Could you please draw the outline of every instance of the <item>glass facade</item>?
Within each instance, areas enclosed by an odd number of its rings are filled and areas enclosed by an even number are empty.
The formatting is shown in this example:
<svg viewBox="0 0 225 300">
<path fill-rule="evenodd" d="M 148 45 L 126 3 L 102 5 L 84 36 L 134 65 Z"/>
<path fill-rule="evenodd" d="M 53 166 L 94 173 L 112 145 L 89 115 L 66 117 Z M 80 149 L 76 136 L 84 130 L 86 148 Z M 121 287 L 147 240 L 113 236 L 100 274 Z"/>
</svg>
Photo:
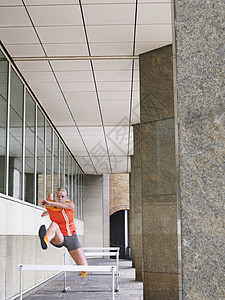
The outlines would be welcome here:
<svg viewBox="0 0 225 300">
<path fill-rule="evenodd" d="M 58 134 L 55 128 L 51 124 L 47 116 L 38 103 L 32 92 L 11 60 L 0 46 L 0 193 L 10 196 L 35 205 L 40 205 L 40 201 L 48 197 L 49 193 L 54 193 L 59 186 L 65 188 L 68 194 L 68 198 L 75 203 L 76 218 L 82 219 L 82 194 L 77 185 L 77 177 L 82 175 L 83 173 L 79 166 Z"/>
<path fill-rule="evenodd" d="M 5 193 L 6 173 L 6 147 L 7 117 L 8 94 L 8 70 L 9 68 L 8 63 L 1 50 L 0 53 L 0 193 Z"/>
</svg>

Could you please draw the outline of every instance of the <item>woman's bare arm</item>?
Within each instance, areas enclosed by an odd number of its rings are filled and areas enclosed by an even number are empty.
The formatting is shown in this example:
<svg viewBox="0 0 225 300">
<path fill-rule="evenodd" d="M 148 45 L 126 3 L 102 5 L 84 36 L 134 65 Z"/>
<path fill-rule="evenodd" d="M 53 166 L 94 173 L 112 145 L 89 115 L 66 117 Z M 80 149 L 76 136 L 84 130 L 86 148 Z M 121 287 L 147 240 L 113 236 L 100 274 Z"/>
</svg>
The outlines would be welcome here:
<svg viewBox="0 0 225 300">
<path fill-rule="evenodd" d="M 75 206 L 73 202 L 54 202 L 46 200 L 41 200 L 41 205 L 45 206 L 56 207 L 54 208 L 69 209 L 74 209 Z"/>
<path fill-rule="evenodd" d="M 44 211 L 41 216 L 42 217 L 49 215 L 48 211 Z"/>
</svg>

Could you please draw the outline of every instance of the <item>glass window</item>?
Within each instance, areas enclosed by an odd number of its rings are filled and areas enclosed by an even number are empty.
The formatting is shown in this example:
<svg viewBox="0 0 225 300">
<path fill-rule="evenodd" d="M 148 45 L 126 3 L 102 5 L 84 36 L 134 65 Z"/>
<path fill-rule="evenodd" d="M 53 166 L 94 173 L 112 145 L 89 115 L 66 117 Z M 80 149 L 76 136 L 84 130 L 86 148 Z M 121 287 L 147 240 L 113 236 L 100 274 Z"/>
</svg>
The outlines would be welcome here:
<svg viewBox="0 0 225 300">
<path fill-rule="evenodd" d="M 45 122 L 44 116 L 38 106 L 37 111 L 37 193 L 38 205 L 40 205 L 40 201 L 45 198 L 45 190 L 44 192 L 45 186 L 45 178 L 44 173 L 45 175 L 44 165 L 45 141 L 45 129 L 44 131 L 45 125 L 44 126 Z"/>
<path fill-rule="evenodd" d="M 72 195 L 72 159 L 69 153 L 68 155 L 68 184 L 69 182 L 68 187 L 68 197 L 71 201 Z"/>
<path fill-rule="evenodd" d="M 9 187 L 8 194 L 13 197 L 21 199 L 22 185 L 22 145 L 23 135 L 22 137 L 23 131 L 23 111 L 24 89 L 23 85 L 21 81 L 13 69 L 11 69 L 10 97 L 10 113 L 9 136 Z"/>
<path fill-rule="evenodd" d="M 60 179 L 59 186 L 64 188 L 65 186 L 65 185 L 64 178 L 65 180 L 64 171 L 64 146 L 60 140 Z"/>
<path fill-rule="evenodd" d="M 83 220 L 83 203 L 84 187 L 84 175 L 82 172 L 81 177 L 81 190 L 80 205 L 80 220 Z"/>
<path fill-rule="evenodd" d="M 54 157 L 53 155 L 54 162 L 53 185 L 53 194 L 56 191 L 59 186 L 59 148 L 58 150 L 59 145 L 59 141 L 58 137 L 54 132 Z"/>
<path fill-rule="evenodd" d="M 68 152 L 66 148 L 64 148 L 65 154 L 65 188 L 68 194 L 68 198 L 69 197 L 68 182 Z"/>
<path fill-rule="evenodd" d="M 27 91 L 26 93 L 26 98 L 25 129 L 25 151 L 24 174 L 24 197 L 25 201 L 35 204 L 35 198 L 34 200 L 35 190 L 34 192 L 35 184 L 35 124 L 36 120 L 35 113 L 36 107 L 35 103 L 33 99 Z"/>
<path fill-rule="evenodd" d="M 52 129 L 50 125 L 47 120 L 46 125 L 46 197 L 48 197 L 48 194 L 54 192 L 52 189 L 53 188 L 51 179 L 52 163 Z"/>
<path fill-rule="evenodd" d="M 78 179 L 77 168 L 77 164 L 75 163 L 74 177 L 74 181 L 73 196 L 74 201 L 75 205 L 75 218 L 77 218 L 78 214 L 77 210 L 78 206 Z"/>
<path fill-rule="evenodd" d="M 0 50 L 0 193 L 5 193 L 5 189 L 6 163 L 6 130 L 7 110 L 7 104 L 8 76 L 8 63 L 2 52 Z"/>
</svg>

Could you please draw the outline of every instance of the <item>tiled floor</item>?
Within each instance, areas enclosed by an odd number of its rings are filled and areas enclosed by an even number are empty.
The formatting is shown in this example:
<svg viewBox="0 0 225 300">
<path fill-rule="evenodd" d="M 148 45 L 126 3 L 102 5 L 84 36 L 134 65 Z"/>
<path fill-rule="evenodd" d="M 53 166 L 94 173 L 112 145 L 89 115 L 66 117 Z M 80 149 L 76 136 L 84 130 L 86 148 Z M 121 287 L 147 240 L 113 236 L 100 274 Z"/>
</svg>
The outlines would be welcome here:
<svg viewBox="0 0 225 300">
<path fill-rule="evenodd" d="M 75 300 L 82 299 L 86 300 L 91 299 L 102 300 L 111 299 L 111 288 L 112 284 L 111 275 L 103 275 L 97 272 L 91 273 L 84 279 L 80 278 L 77 272 L 67 272 L 67 287 L 70 287 L 66 293 L 62 292 L 64 288 L 64 274 L 60 274 L 37 288 L 24 295 L 23 294 L 23 299 L 32 300 L 53 300 L 57 299 L 64 300 Z M 115 293 L 115 299 L 128 300 L 138 300 L 143 299 L 143 283 L 135 281 L 135 270 L 132 266 L 132 262 L 129 260 L 120 260 L 119 274 L 119 292 Z M 115 265 L 115 260 L 111 259 L 101 259 L 89 259 L 88 262 L 91 265 Z"/>
</svg>

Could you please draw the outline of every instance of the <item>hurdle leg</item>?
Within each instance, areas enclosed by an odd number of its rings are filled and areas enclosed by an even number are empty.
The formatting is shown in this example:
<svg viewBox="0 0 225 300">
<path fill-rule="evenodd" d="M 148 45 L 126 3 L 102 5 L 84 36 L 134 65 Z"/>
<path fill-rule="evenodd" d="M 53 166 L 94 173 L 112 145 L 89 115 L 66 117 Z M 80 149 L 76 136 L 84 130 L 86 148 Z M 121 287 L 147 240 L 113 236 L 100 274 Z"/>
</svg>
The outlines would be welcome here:
<svg viewBox="0 0 225 300">
<path fill-rule="evenodd" d="M 22 270 L 23 267 L 24 266 L 20 265 L 20 300 L 22 300 L 22 288 L 23 274 L 23 268 Z"/>
<path fill-rule="evenodd" d="M 117 266 L 116 271 L 116 287 L 115 292 L 119 292 L 119 285 L 118 281 L 119 269 L 119 253 L 117 250 L 116 257 L 116 268 Z"/>
<path fill-rule="evenodd" d="M 114 283 L 114 279 L 115 271 L 113 266 L 112 269 L 112 300 L 114 300 L 114 291 L 115 287 Z"/>
<path fill-rule="evenodd" d="M 66 281 L 66 271 L 64 271 L 64 288 L 63 293 L 66 293 L 67 292 Z M 64 255 L 64 265 L 66 265 L 66 253 L 62 254 Z"/>
</svg>

